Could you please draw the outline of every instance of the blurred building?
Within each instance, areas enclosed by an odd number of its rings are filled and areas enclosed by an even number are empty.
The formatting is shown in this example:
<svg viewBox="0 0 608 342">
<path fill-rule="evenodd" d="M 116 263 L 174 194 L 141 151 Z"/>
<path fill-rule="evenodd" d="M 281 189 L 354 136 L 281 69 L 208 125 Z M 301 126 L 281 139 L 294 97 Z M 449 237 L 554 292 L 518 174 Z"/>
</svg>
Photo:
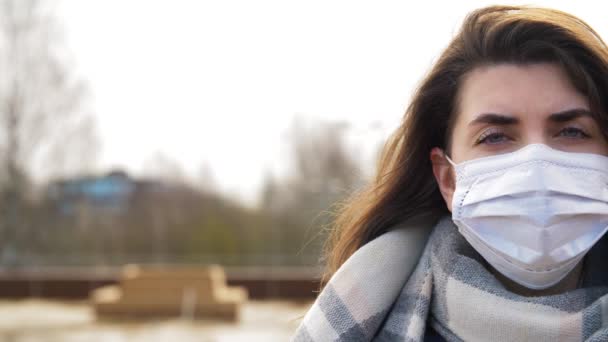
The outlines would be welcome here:
<svg viewBox="0 0 608 342">
<path fill-rule="evenodd" d="M 160 181 L 148 180 L 137 180 L 130 177 L 126 172 L 117 170 L 101 176 L 85 176 L 72 179 L 59 180 L 51 183 L 48 187 L 46 193 L 47 198 L 52 201 L 57 209 L 62 215 L 73 216 L 85 209 L 100 214 L 118 215 L 125 214 L 130 208 L 131 204 L 136 197 L 145 194 L 162 192 L 167 190 L 167 186 Z"/>
</svg>

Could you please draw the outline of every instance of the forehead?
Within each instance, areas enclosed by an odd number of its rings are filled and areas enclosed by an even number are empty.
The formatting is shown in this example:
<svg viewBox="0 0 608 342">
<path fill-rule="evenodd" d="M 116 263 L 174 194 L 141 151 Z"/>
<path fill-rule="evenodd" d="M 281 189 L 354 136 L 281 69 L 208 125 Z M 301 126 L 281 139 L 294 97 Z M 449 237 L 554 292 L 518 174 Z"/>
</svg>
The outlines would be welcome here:
<svg viewBox="0 0 608 342">
<path fill-rule="evenodd" d="M 563 70 L 558 65 L 551 63 L 540 63 L 527 65 L 502 64 L 479 67 L 471 71 L 465 78 L 460 89 L 458 99 L 458 121 L 469 121 L 481 113 L 498 113 L 516 116 L 522 119 L 548 116 L 552 113 L 575 107 L 589 107 L 588 99 L 576 90 Z"/>
</svg>

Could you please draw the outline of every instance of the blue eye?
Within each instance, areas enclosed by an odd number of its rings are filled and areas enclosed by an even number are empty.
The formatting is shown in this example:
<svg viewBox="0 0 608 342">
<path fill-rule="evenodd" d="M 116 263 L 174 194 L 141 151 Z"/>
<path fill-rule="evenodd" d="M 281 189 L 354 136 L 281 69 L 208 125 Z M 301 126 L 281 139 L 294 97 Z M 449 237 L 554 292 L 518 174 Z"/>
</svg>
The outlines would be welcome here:
<svg viewBox="0 0 608 342">
<path fill-rule="evenodd" d="M 495 144 L 499 144 L 508 141 L 509 139 L 505 134 L 501 133 L 488 133 L 490 134 L 485 134 L 480 137 L 477 141 L 477 144 L 488 144 L 492 145 Z"/>
<path fill-rule="evenodd" d="M 558 135 L 569 138 L 589 138 L 590 136 L 582 130 L 578 128 L 574 127 L 566 127 L 559 132 Z"/>
</svg>

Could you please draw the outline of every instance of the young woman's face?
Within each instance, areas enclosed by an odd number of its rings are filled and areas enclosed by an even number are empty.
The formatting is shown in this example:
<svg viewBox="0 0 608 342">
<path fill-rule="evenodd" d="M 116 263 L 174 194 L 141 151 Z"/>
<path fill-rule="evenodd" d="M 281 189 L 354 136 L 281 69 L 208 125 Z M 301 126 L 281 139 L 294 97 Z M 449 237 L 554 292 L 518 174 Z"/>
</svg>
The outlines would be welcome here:
<svg viewBox="0 0 608 342">
<path fill-rule="evenodd" d="M 540 143 L 562 151 L 595 153 L 608 156 L 608 143 L 602 134 L 599 125 L 592 117 L 588 99 L 572 86 L 565 72 L 555 64 L 547 63 L 528 65 L 502 64 L 477 68 L 467 75 L 460 90 L 457 116 L 452 135 L 450 157 L 456 163 L 487 156 L 515 151 L 529 144 Z M 434 172 L 446 203 L 451 211 L 451 197 L 454 187 L 453 174 L 440 149 L 436 148 L 430 153 Z"/>
</svg>

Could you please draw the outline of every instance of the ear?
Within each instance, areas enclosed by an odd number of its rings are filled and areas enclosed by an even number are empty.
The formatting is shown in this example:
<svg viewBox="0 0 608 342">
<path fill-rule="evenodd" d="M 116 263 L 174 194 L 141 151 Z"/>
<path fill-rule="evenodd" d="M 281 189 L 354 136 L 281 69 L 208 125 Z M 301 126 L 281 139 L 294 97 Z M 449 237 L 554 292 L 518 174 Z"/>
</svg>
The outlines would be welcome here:
<svg viewBox="0 0 608 342">
<path fill-rule="evenodd" d="M 430 158 L 432 165 L 433 172 L 443 198 L 446 203 L 448 209 L 452 212 L 452 199 L 455 188 L 455 178 L 452 166 L 446 159 L 443 151 L 440 148 L 436 147 L 430 151 Z"/>
</svg>

